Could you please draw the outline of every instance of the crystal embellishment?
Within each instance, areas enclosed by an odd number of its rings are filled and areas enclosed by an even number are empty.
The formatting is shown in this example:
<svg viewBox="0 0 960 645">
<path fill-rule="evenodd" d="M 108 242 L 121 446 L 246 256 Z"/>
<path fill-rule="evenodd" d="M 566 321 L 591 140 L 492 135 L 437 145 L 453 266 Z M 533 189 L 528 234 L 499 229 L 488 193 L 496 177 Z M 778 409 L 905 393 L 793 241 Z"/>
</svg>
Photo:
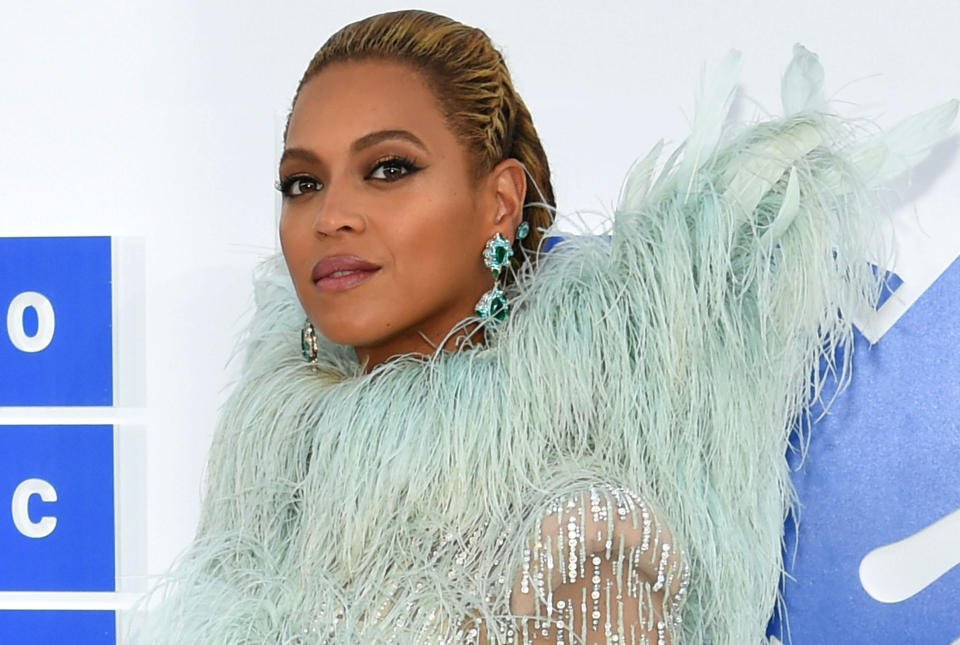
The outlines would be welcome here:
<svg viewBox="0 0 960 645">
<path fill-rule="evenodd" d="M 312 324 L 308 319 L 304 324 L 301 330 L 301 351 L 303 359 L 309 363 L 315 363 L 318 358 L 318 354 L 317 337 L 316 332 Z"/>
<path fill-rule="evenodd" d="M 502 322 L 506 319 L 509 309 L 505 295 L 499 286 L 495 284 L 492 289 L 483 294 L 477 303 L 475 309 L 476 315 L 485 320 L 490 319 L 497 322 Z"/>
<path fill-rule="evenodd" d="M 526 238 L 529 233 L 530 228 L 528 222 L 524 220 L 520 224 L 517 229 L 516 233 L 516 237 L 518 240 L 522 240 Z"/>
<path fill-rule="evenodd" d="M 509 241 L 501 233 L 497 232 L 494 236 L 487 241 L 483 255 L 485 265 L 491 269 L 494 279 L 498 278 L 502 270 L 509 262 L 513 256 L 513 252 Z"/>
</svg>

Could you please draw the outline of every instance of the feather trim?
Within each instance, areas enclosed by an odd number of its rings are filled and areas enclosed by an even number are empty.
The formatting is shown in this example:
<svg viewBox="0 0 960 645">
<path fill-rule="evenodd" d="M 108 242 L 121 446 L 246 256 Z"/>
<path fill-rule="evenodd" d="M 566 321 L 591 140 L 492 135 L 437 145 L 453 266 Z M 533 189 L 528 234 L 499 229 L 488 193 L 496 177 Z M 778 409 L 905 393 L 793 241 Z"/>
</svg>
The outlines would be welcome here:
<svg viewBox="0 0 960 645">
<path fill-rule="evenodd" d="M 652 181 L 660 143 L 627 179 L 610 241 L 590 236 L 569 238 L 540 260 L 538 271 L 519 275 L 511 294 L 514 312 L 507 323 L 489 333 L 487 347 L 419 359 L 402 356 L 363 375 L 349 349 L 321 341 L 319 376 L 299 358 L 298 331 L 304 317 L 279 258 L 265 264 L 256 281 L 257 311 L 247 336 L 244 373 L 223 413 L 210 455 L 207 490 L 198 537 L 171 577 L 168 599 L 152 617 L 144 643 L 282 643 L 333 642 L 451 642 L 465 616 L 509 617 L 509 584 L 519 570 L 523 546 L 539 524 L 538 510 L 551 499 L 603 483 L 627 487 L 655 504 L 687 556 L 692 573 L 679 643 L 762 643 L 782 575 L 781 530 L 793 497 L 785 455 L 790 433 L 834 371 L 843 380 L 851 363 L 835 359 L 853 346 L 849 313 L 876 302 L 880 281 L 866 261 L 878 215 L 866 185 L 878 167 L 872 149 L 895 150 L 899 165 L 914 163 L 951 122 L 957 104 L 919 116 L 862 148 L 855 144 L 856 128 L 820 109 L 821 71 L 815 57 L 800 46 L 783 83 L 788 117 L 751 126 L 737 134 L 723 128 L 739 58 L 730 56 L 700 101 L 692 137 Z M 457 562 L 457 546 L 473 539 L 470 562 Z"/>
</svg>

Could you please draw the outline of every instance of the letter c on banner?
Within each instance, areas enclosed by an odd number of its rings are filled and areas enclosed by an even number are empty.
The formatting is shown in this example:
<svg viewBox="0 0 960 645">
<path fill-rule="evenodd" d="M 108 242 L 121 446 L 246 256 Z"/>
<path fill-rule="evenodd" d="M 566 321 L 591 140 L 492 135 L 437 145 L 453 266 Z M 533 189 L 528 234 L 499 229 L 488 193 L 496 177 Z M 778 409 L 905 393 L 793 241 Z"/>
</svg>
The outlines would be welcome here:
<svg viewBox="0 0 960 645">
<path fill-rule="evenodd" d="M 11 507 L 13 521 L 18 531 L 26 537 L 35 538 L 42 538 L 51 534 L 57 523 L 57 518 L 53 516 L 43 516 L 39 522 L 34 522 L 29 518 L 28 508 L 29 498 L 38 494 L 43 502 L 57 502 L 57 493 L 53 486 L 47 481 L 37 478 L 31 478 L 20 483 L 14 491 Z"/>
<path fill-rule="evenodd" d="M 41 351 L 49 345 L 54 335 L 55 323 L 54 311 L 51 303 L 43 294 L 32 291 L 28 291 L 19 294 L 11 301 L 7 313 L 7 330 L 9 338 L 15 347 L 24 352 L 32 353 Z M 24 330 L 23 315 L 27 308 L 33 308 L 36 312 L 38 320 L 37 332 L 32 336 L 28 336 Z"/>
</svg>

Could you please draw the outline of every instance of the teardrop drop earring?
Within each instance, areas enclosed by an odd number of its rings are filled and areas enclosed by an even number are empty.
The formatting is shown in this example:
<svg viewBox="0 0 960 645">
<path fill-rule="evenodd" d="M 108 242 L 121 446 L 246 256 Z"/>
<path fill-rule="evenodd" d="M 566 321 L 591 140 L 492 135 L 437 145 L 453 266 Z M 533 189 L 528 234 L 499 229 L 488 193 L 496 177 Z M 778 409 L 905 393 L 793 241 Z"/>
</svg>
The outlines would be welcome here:
<svg viewBox="0 0 960 645">
<path fill-rule="evenodd" d="M 308 318 L 301 329 L 301 353 L 304 360 L 312 365 L 316 368 L 318 364 L 318 353 L 317 334 L 315 329 L 310 320 Z"/>
<path fill-rule="evenodd" d="M 487 242 L 482 255 L 484 263 L 491 271 L 494 279 L 494 286 L 482 295 L 476 305 L 475 310 L 476 315 L 482 319 L 498 323 L 503 322 L 509 314 L 509 306 L 505 294 L 498 283 L 504 269 L 514 255 L 510 241 L 497 231 Z M 529 224 L 524 220 L 517 229 L 516 236 L 518 240 L 524 239 L 529 231 Z"/>
</svg>

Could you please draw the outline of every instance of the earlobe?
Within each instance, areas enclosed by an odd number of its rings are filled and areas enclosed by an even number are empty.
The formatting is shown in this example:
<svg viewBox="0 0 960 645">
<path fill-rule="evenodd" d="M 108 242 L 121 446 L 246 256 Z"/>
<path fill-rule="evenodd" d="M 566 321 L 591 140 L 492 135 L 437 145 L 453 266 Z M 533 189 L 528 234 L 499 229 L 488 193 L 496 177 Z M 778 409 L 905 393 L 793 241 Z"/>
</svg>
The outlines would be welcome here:
<svg viewBox="0 0 960 645">
<path fill-rule="evenodd" d="M 497 210 L 494 224 L 499 227 L 506 222 L 509 223 L 508 230 L 513 231 L 518 227 L 523 218 L 523 207 L 526 191 L 526 174 L 523 166 L 520 161 L 514 158 L 508 158 L 496 165 L 491 172 L 491 177 L 496 193 Z"/>
</svg>

